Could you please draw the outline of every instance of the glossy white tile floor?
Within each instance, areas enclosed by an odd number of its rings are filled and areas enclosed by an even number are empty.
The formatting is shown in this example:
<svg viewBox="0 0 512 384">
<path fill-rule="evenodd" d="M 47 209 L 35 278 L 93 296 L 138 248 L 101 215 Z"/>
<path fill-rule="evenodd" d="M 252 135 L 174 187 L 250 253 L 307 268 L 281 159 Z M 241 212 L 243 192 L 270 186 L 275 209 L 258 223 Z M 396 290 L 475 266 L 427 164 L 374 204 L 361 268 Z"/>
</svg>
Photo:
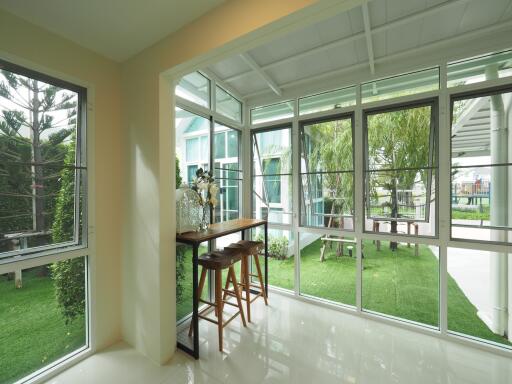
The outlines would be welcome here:
<svg viewBox="0 0 512 384">
<path fill-rule="evenodd" d="M 111 383 L 142 383 L 146 384 L 197 383 L 365 383 L 371 384 L 390 383 L 424 384 L 445 383 L 512 384 L 512 358 L 508 358 L 410 331 L 288 298 L 274 293 L 268 308 L 259 299 L 253 311 L 253 323 L 244 329 L 238 320 L 231 323 L 225 333 L 225 351 L 222 355 L 217 349 L 217 337 L 215 325 L 201 321 L 201 360 L 195 361 L 179 351 L 168 365 L 161 367 L 154 365 L 125 344 L 119 344 L 82 362 L 48 382 L 52 384 Z"/>
</svg>

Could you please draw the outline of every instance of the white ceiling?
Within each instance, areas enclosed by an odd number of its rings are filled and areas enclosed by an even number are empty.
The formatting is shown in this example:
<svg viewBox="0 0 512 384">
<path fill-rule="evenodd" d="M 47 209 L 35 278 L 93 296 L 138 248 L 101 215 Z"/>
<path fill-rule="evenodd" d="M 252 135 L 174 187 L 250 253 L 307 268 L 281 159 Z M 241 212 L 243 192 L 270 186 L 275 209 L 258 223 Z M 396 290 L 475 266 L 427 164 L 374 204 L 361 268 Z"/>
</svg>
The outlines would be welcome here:
<svg viewBox="0 0 512 384">
<path fill-rule="evenodd" d="M 225 1 L 226 0 L 0 0 L 0 7 L 9 12 L 71 40 L 102 55 L 117 61 L 123 61 L 155 43 L 167 35 L 179 29 Z"/>
<path fill-rule="evenodd" d="M 210 73 L 243 98 L 248 99 L 274 93 L 278 93 L 269 86 L 269 82 L 283 91 L 306 80 L 314 85 L 315 80 L 340 71 L 364 68 L 371 70 L 371 60 L 377 69 L 381 63 L 394 56 L 420 47 L 448 41 L 473 31 L 496 27 L 501 24 L 512 25 L 512 0 L 374 0 L 368 2 L 368 21 L 366 30 L 363 13 L 365 5 L 356 7 L 350 10 L 309 26 L 247 52 L 247 53 L 259 67 L 259 71 L 252 68 L 239 56 L 232 57 L 208 67 Z"/>
</svg>

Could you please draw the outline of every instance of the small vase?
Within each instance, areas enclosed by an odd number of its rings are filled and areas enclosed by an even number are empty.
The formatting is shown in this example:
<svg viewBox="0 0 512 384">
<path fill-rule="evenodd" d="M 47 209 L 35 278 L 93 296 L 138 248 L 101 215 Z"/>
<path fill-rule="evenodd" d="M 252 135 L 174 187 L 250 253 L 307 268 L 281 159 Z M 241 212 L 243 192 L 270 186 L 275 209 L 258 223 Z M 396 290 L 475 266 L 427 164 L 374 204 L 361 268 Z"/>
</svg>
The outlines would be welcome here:
<svg viewBox="0 0 512 384">
<path fill-rule="evenodd" d="M 210 225 L 210 207 L 207 203 L 203 206 L 202 217 L 200 224 L 200 230 L 202 231 L 207 231 Z"/>
</svg>

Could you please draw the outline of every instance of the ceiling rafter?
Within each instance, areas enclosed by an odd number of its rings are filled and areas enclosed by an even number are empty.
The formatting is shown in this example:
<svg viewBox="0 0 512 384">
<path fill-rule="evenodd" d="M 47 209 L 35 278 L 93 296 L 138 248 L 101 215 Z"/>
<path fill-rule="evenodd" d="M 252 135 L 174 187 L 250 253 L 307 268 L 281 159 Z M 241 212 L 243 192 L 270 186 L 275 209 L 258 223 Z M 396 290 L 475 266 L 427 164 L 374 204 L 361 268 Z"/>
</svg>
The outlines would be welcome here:
<svg viewBox="0 0 512 384">
<path fill-rule="evenodd" d="M 382 33 L 386 31 L 436 13 L 445 11 L 449 8 L 469 2 L 471 0 L 451 0 L 446 2 L 435 5 L 425 9 L 396 19 L 387 23 L 376 26 L 375 25 L 371 31 L 372 35 Z M 307 51 L 301 52 L 275 61 L 259 67 L 265 71 L 278 66 L 284 65 L 298 59 L 321 53 L 327 50 L 335 48 L 363 39 L 366 35 L 364 31 L 318 46 Z M 223 78 L 222 81 L 229 82 L 238 80 L 252 73 L 253 73 L 252 69 L 241 73 L 240 73 Z"/>
<path fill-rule="evenodd" d="M 366 43 L 368 54 L 368 61 L 370 66 L 371 74 L 374 75 L 375 73 L 375 61 L 373 45 L 372 37 L 371 24 L 369 15 L 368 2 L 364 2 L 361 6 L 363 17 L 364 29 L 365 33 Z"/>
<path fill-rule="evenodd" d="M 282 91 L 273 79 L 262 69 L 250 55 L 249 53 L 243 53 L 239 56 L 247 63 L 252 70 L 258 74 L 271 89 L 275 93 L 279 96 L 282 96 Z"/>
<path fill-rule="evenodd" d="M 463 42 L 479 36 L 486 33 L 491 33 L 512 28 L 512 20 L 507 21 L 484 27 L 478 28 L 469 32 L 461 33 L 451 37 L 438 40 L 432 42 L 413 49 L 407 49 L 399 51 L 390 55 L 375 58 L 375 64 L 382 64 L 402 58 L 417 54 L 419 55 L 447 44 L 454 44 L 458 42 Z M 304 79 L 300 79 L 287 82 L 280 85 L 281 89 L 287 89 L 296 86 L 322 80 L 328 78 L 342 74 L 349 73 L 367 67 L 368 63 L 364 62 L 353 65 L 329 71 Z M 265 89 L 244 94 L 244 99 L 248 99 L 268 93 Z"/>
</svg>

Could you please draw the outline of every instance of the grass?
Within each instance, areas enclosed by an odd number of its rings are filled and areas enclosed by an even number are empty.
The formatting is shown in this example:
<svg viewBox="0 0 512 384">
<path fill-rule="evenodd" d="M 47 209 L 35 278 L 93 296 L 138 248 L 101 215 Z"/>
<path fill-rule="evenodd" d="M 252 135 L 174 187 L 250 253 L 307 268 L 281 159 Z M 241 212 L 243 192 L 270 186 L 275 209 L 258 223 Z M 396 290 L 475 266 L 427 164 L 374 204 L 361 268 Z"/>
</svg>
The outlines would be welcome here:
<svg viewBox="0 0 512 384">
<path fill-rule="evenodd" d="M 483 206 L 482 212 L 479 210 L 465 210 L 454 208 L 452 208 L 452 219 L 467 220 L 490 220 L 490 210 L 489 206 Z"/>
<path fill-rule="evenodd" d="M 363 276 L 363 308 L 373 311 L 437 327 L 439 323 L 439 276 L 437 259 L 427 246 L 420 246 L 418 257 L 414 256 L 414 245 L 408 248 L 406 244 L 399 244 L 397 251 L 393 252 L 389 249 L 389 243 L 383 241 L 379 252 L 370 240 L 364 243 Z M 355 306 L 356 294 L 355 290 L 356 270 L 355 258 L 349 258 L 345 247 L 345 256 L 337 257 L 334 249 L 327 248 L 325 261 L 319 262 L 321 241 L 317 240 L 304 248 L 301 253 L 301 293 L 336 302 Z M 503 344 L 510 344 L 502 337 L 494 334 L 477 315 L 477 310 L 466 297 L 453 278 L 448 277 L 448 322 L 450 330 Z M 292 290 L 294 286 L 294 256 L 284 260 L 269 259 L 269 284 L 279 287 Z M 179 318 L 191 312 L 191 289 L 190 296 L 185 296 L 183 302 L 178 304 L 178 314 Z M 191 270 L 190 251 L 186 257 L 187 268 Z M 185 284 L 191 287 L 191 280 Z"/>
<path fill-rule="evenodd" d="M 5 275 L 0 276 L 0 383 L 4 384 L 13 382 L 31 373 L 72 352 L 85 344 L 85 322 L 83 317 L 75 319 L 71 324 L 67 325 L 57 305 L 53 282 L 49 276 L 41 276 L 40 269 L 31 269 L 23 272 L 23 288 L 15 290 L 14 281 L 8 281 Z"/>
</svg>

